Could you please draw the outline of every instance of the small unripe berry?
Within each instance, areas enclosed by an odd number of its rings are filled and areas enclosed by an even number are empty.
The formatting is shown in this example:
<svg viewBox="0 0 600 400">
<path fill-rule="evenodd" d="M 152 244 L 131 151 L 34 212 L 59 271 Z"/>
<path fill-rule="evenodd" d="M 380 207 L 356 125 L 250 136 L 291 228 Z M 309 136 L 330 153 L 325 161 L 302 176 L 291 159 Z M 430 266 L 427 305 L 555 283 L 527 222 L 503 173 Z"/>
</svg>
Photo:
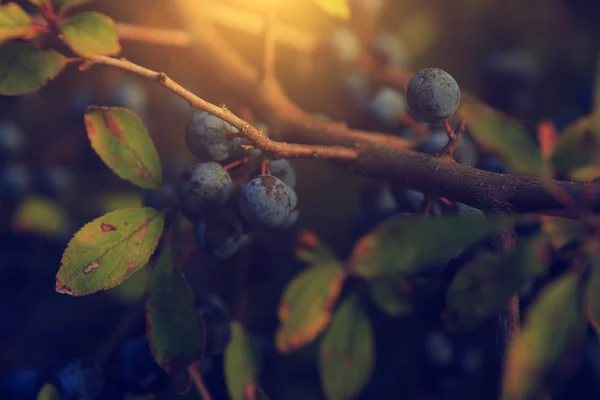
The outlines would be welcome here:
<svg viewBox="0 0 600 400">
<path fill-rule="evenodd" d="M 194 216 L 202 211 L 210 208 L 216 205 L 221 205 L 227 202 L 232 192 L 232 181 L 229 175 L 220 164 L 213 162 L 206 162 L 192 165 L 182 173 L 177 183 L 176 192 L 181 205 L 182 211 L 190 216 Z"/>
<path fill-rule="evenodd" d="M 248 223 L 258 228 L 264 228 L 271 229 L 281 227 L 286 221 L 291 211 L 291 198 L 287 186 L 279 179 L 270 175 L 260 175 L 244 185 L 241 191 L 240 203 L 239 205 L 241 214 Z"/>
<path fill-rule="evenodd" d="M 411 114 L 418 120 L 432 124 L 441 122 L 454 114 L 459 106 L 460 98 L 460 89 L 455 79 L 444 70 L 437 68 L 425 68 L 415 74 L 409 83 L 407 90 L 407 100 Z"/>
<path fill-rule="evenodd" d="M 276 177 L 282 181 L 291 188 L 295 188 L 296 184 L 296 177 L 295 172 L 293 166 L 289 160 L 285 159 L 281 159 L 270 162 L 271 174 Z"/>
<path fill-rule="evenodd" d="M 188 147 L 191 153 L 203 161 L 221 161 L 227 159 L 240 147 L 242 140 L 234 135 L 239 132 L 235 127 L 219 118 L 205 111 L 201 111 L 195 113 L 191 118 L 186 128 L 185 135 L 185 139 Z"/>
</svg>

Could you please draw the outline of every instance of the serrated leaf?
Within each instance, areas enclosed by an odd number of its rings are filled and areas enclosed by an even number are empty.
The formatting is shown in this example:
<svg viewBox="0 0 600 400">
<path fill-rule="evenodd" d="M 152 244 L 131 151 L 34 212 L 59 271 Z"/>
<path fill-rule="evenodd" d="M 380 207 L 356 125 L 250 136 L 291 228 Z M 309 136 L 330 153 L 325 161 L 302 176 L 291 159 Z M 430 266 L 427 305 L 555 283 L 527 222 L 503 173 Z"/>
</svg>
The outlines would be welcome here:
<svg viewBox="0 0 600 400">
<path fill-rule="evenodd" d="M 143 189 L 158 189 L 162 184 L 162 171 L 157 151 L 143 123 L 137 115 L 130 110 L 118 107 L 103 107 L 93 106 L 88 108 L 84 118 L 89 139 L 93 148 L 100 157 L 117 175 Z"/>
<path fill-rule="evenodd" d="M 507 118 L 487 105 L 474 100 L 464 99 L 461 103 L 459 112 L 466 121 L 469 132 L 478 145 L 486 150 L 495 154 L 502 159 L 510 172 L 525 175 L 545 177 L 550 177 L 551 171 L 548 164 L 544 159 L 538 146 L 530 139 L 525 130 L 520 124 Z"/>
<path fill-rule="evenodd" d="M 530 279 L 541 276 L 547 272 L 549 256 L 549 247 L 546 237 L 539 236 L 534 238 L 519 241 L 514 251 L 506 255 L 490 254 L 482 254 L 474 260 L 459 270 L 451 284 L 447 294 L 445 321 L 448 329 L 455 332 L 462 332 L 472 329 L 482 322 L 498 313 L 509 303 L 510 299 L 515 293 L 520 291 Z"/>
<path fill-rule="evenodd" d="M 510 217 L 488 219 L 483 217 L 475 216 L 448 216 L 425 219 L 418 217 L 410 217 L 403 216 L 389 219 L 361 238 L 355 245 L 350 263 L 353 273 L 368 279 L 379 276 L 397 273 L 408 274 L 418 272 L 420 268 L 426 268 L 432 263 L 446 260 L 456 255 L 461 251 L 503 228 L 507 228 L 514 223 L 514 219 Z"/>
<path fill-rule="evenodd" d="M 370 280 L 367 284 L 369 294 L 374 303 L 384 312 L 389 315 L 395 317 L 408 315 L 413 311 L 413 307 L 411 295 L 412 286 L 408 278 L 404 277 L 395 276 L 391 277 L 386 277 Z"/>
<path fill-rule="evenodd" d="M 51 384 L 46 382 L 40 390 L 37 396 L 37 400 L 61 400 L 61 398 L 58 392 L 55 387 Z"/>
<path fill-rule="evenodd" d="M 42 234 L 51 237 L 59 237 L 67 233 L 68 225 L 68 218 L 64 209 L 57 203 L 41 197 L 33 196 L 27 198 L 21 202 L 12 220 L 12 229 L 18 232 L 32 232 Z"/>
<path fill-rule="evenodd" d="M 89 294 L 114 287 L 145 265 L 154 251 L 162 233 L 164 224 L 164 214 L 151 208 L 133 208 L 120 210 L 106 214 L 89 223 L 76 233 L 69 243 L 62 257 L 61 266 L 56 278 L 56 292 L 79 296 Z"/>
<path fill-rule="evenodd" d="M 573 273 L 568 273 L 545 287 L 529 310 L 523 330 L 510 345 L 504 372 L 503 391 L 505 400 L 525 400 L 553 395 L 575 370 L 580 359 L 582 346 L 586 336 L 587 326 L 580 307 L 580 275 Z"/>
<path fill-rule="evenodd" d="M 241 324 L 232 320 L 231 325 L 231 340 L 226 348 L 224 364 L 226 381 L 229 394 L 232 400 L 249 400 L 266 399 L 262 390 L 258 382 L 262 367 L 262 358 L 259 347 Z"/>
<path fill-rule="evenodd" d="M 60 38 L 66 44 L 76 53 L 82 57 L 86 58 L 98 55 L 115 55 L 120 52 L 121 48 L 119 41 L 118 33 L 114 22 L 111 18 L 103 14 L 95 12 L 83 12 L 66 19 L 59 26 Z"/>
<path fill-rule="evenodd" d="M 323 338 L 320 349 L 320 375 L 323 388 L 328 400 L 345 400 L 355 398 L 366 385 L 373 371 L 374 363 L 374 347 L 373 330 L 370 322 L 360 303 L 358 296 L 352 295 L 343 301 L 333 316 L 331 324 Z"/>
<path fill-rule="evenodd" d="M 576 175 L 581 179 L 581 169 L 585 170 L 591 167 L 600 167 L 600 109 L 589 116 L 582 118 L 565 128 L 561 135 L 558 143 L 552 155 L 552 160 L 554 167 L 558 173 L 564 174 L 572 178 Z M 590 180 L 597 176 L 592 176 Z"/>
<path fill-rule="evenodd" d="M 27 37 L 33 34 L 32 23 L 31 17 L 16 3 L 12 2 L 4 5 L 0 5 L 0 43 L 10 39 Z"/>
<path fill-rule="evenodd" d="M 546 216 L 541 216 L 540 220 L 542 228 L 551 240 L 552 246 L 556 249 L 558 249 L 569 243 L 582 240 L 586 237 L 587 231 L 582 221 Z"/>
<path fill-rule="evenodd" d="M 0 94 L 9 96 L 25 94 L 36 90 L 55 77 L 63 69 L 66 64 L 66 58 L 54 50 L 44 51 L 38 49 L 32 45 L 20 43 L 8 43 L 0 46 Z"/>
<path fill-rule="evenodd" d="M 163 248 L 152 272 L 149 294 L 146 306 L 147 335 L 155 361 L 171 376 L 171 381 L 176 383 L 172 388 L 176 393 L 185 394 L 191 387 L 191 377 L 188 371 L 189 366 L 202 358 L 206 343 L 206 336 L 202 320 L 196 312 L 194 296 L 184 276 L 174 269 L 171 244 Z"/>
<path fill-rule="evenodd" d="M 339 265 L 325 265 L 309 269 L 301 273 L 292 280 L 285 289 L 279 309 L 280 326 L 276 335 L 276 346 L 281 353 L 288 353 L 306 345 L 311 342 L 325 329 L 331 318 L 332 310 L 340 294 L 346 275 L 345 271 Z"/>
<path fill-rule="evenodd" d="M 341 18 L 347 20 L 350 16 L 350 9 L 348 4 L 348 0 L 311 0 L 328 14 L 332 16 L 337 18 Z"/>
</svg>

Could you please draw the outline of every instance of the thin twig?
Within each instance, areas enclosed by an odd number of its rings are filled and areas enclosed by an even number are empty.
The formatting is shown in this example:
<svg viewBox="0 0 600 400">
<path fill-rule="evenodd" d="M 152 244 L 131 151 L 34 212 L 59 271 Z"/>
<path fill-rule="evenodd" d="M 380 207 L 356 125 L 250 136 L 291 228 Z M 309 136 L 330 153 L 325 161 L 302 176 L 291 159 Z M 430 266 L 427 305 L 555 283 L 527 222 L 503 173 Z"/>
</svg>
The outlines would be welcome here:
<svg viewBox="0 0 600 400">
<path fill-rule="evenodd" d="M 279 157 L 332 159 L 340 161 L 349 161 L 357 158 L 358 150 L 344 147 L 334 146 L 329 147 L 276 142 L 263 135 L 259 129 L 254 127 L 224 107 L 217 106 L 197 96 L 170 78 L 164 72 L 157 72 L 133 63 L 125 59 L 102 56 L 93 56 L 84 61 L 90 66 L 94 64 L 101 64 L 122 69 L 152 80 L 188 101 L 194 107 L 209 112 L 234 126 L 240 131 L 240 135 L 250 141 L 254 146 Z"/>
<path fill-rule="evenodd" d="M 263 62 L 261 72 L 261 82 L 266 83 L 275 79 L 275 66 L 276 44 L 276 33 L 275 28 L 277 4 L 277 0 L 269 0 L 264 3 L 265 10 L 263 36 Z"/>
<path fill-rule="evenodd" d="M 453 154 L 457 146 L 461 136 L 465 129 L 465 121 L 461 119 L 459 126 L 455 131 L 449 124 L 448 120 L 444 120 L 444 127 L 446 132 L 448 136 L 448 142 L 440 152 L 440 156 L 446 157 L 454 160 Z"/>
<path fill-rule="evenodd" d="M 188 369 L 189 372 L 195 387 L 198 393 L 203 400 L 212 400 L 212 397 L 209 392 L 204 382 L 199 368 L 198 363 L 193 363 Z"/>
</svg>

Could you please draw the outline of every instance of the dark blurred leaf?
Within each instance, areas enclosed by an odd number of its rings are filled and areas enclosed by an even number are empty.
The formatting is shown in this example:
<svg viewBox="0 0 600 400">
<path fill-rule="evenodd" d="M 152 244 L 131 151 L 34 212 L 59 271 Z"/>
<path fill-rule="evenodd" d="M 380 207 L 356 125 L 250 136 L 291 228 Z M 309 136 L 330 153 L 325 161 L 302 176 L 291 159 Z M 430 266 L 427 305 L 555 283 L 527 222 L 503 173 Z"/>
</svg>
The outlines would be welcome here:
<svg viewBox="0 0 600 400">
<path fill-rule="evenodd" d="M 514 251 L 506 255 L 490 254 L 482 254 L 473 261 L 460 269 L 452 282 L 447 294 L 447 312 L 445 316 L 446 327 L 451 331 L 465 331 L 473 328 L 488 318 L 494 316 L 505 307 L 515 293 L 520 291 L 530 279 L 541 276 L 547 272 L 549 257 L 549 246 L 546 237 L 539 236 L 532 238 L 524 239 L 519 241 Z"/>
<path fill-rule="evenodd" d="M 76 7 L 84 5 L 88 3 L 90 3 L 95 0 L 52 0 L 53 4 L 55 7 L 55 9 L 62 11 L 60 12 L 65 12 L 74 7 Z"/>
<path fill-rule="evenodd" d="M 588 320 L 599 336 L 600 334 L 600 261 L 596 261 L 592 268 L 593 268 L 588 282 L 586 288 L 586 311 Z"/>
<path fill-rule="evenodd" d="M 301 260 L 314 266 L 317 265 L 339 265 L 340 261 L 337 257 L 328 247 L 324 245 L 314 233 L 309 231 L 302 231 L 300 235 L 298 248 L 296 250 L 296 256 Z"/>
<path fill-rule="evenodd" d="M 368 281 L 368 292 L 371 298 L 378 307 L 384 312 L 392 316 L 402 316 L 410 314 L 413 310 L 413 300 L 411 295 L 412 285 L 408 278 L 404 277 L 392 276 L 375 279 Z"/>
<path fill-rule="evenodd" d="M 83 57 L 89 57 L 97 55 L 115 55 L 120 52 L 121 48 L 119 42 L 118 33 L 113 20 L 107 16 L 96 12 L 83 12 L 75 15 L 67 19 L 59 25 L 60 38 L 66 44 L 76 53 Z"/>
<path fill-rule="evenodd" d="M 102 107 L 92 106 L 86 111 L 85 120 L 88 136 L 92 146 L 101 158 L 117 175 L 143 189 L 158 189 L 162 184 L 162 171 L 157 151 L 144 125 L 137 115 L 128 109 L 116 107 Z"/>
<path fill-rule="evenodd" d="M 33 196 L 25 199 L 21 202 L 18 209 L 13 217 L 12 224 L 13 231 L 22 232 L 32 232 L 42 234 L 51 237 L 60 237 L 66 233 L 68 228 L 68 218 L 65 211 L 61 205 L 57 203 L 42 197 Z"/>
<path fill-rule="evenodd" d="M 13 2 L 0 6 L 0 43 L 10 39 L 19 38 L 23 38 L 32 35 L 34 32 L 31 25 L 32 22 L 30 16 L 17 4 Z"/>
<path fill-rule="evenodd" d="M 266 396 L 260 387 L 258 381 L 262 366 L 262 359 L 259 347 L 247 333 L 243 326 L 239 323 L 234 321 L 231 325 L 232 336 L 225 352 L 225 373 L 228 390 L 232 400 L 251 400 L 266 399 Z"/>
<path fill-rule="evenodd" d="M 65 12 L 74 7 L 81 6 L 91 2 L 95 0 L 50 0 L 54 10 L 57 11 Z M 29 0 L 29 2 L 39 7 L 43 6 L 48 0 Z"/>
<path fill-rule="evenodd" d="M 142 194 L 138 191 L 129 191 L 125 192 L 110 192 L 106 193 L 100 198 L 101 206 L 101 210 L 106 213 L 114 211 L 125 208 L 130 208 L 143 207 L 143 201 Z"/>
<path fill-rule="evenodd" d="M 368 382 L 374 367 L 374 347 L 373 330 L 370 322 L 361 305 L 357 295 L 352 295 L 343 301 L 333 316 L 331 324 L 322 340 L 320 354 L 320 372 L 322 384 L 328 400 L 345 400 L 355 398 Z"/>
<path fill-rule="evenodd" d="M 474 244 L 493 233 L 514 223 L 514 219 L 510 217 L 489 219 L 477 216 L 449 216 L 424 219 L 420 217 L 407 217 L 403 216 L 388 220 L 360 239 L 354 248 L 351 263 L 354 273 L 368 279 L 384 275 L 399 273 L 408 274 L 418 272 L 420 268 L 426 268 L 432 263 L 448 260 L 462 250 Z"/>
<path fill-rule="evenodd" d="M 136 209 L 124 209 L 106 214 L 87 224 L 74 235 L 64 253 L 61 262 L 61 266 L 56 278 L 56 292 L 77 296 L 89 294 L 114 287 L 145 265 L 156 247 L 164 227 L 164 214 L 150 208 L 138 208 Z"/>
<path fill-rule="evenodd" d="M 54 78 L 66 65 L 66 58 L 54 50 L 44 51 L 39 50 L 32 45 L 20 43 L 9 43 L 0 46 L 0 94 L 9 96 L 25 94 L 34 91 L 44 85 L 50 80 Z"/>
<path fill-rule="evenodd" d="M 202 358 L 204 351 L 206 339 L 203 323 L 196 311 L 194 305 L 194 296 L 184 276 L 174 268 L 172 258 L 172 247 L 168 245 L 163 248 L 152 273 L 148 298 L 146 305 L 147 335 L 154 358 L 159 365 L 171 375 L 172 389 L 176 392 L 182 394 L 188 391 L 191 386 L 191 377 L 188 371 L 188 367 Z"/>
<path fill-rule="evenodd" d="M 276 335 L 276 345 L 280 352 L 288 353 L 306 345 L 312 341 L 325 329 L 331 318 L 331 313 L 341 291 L 346 275 L 345 271 L 338 265 L 323 265 L 311 268 L 301 273 L 292 280 L 285 289 L 279 308 L 279 316 L 281 324 Z"/>
<path fill-rule="evenodd" d="M 573 273 L 568 273 L 545 287 L 529 311 L 523 330 L 510 346 L 504 374 L 503 391 L 505 400 L 525 400 L 541 398 L 545 395 L 551 395 L 558 390 L 576 369 L 580 361 L 582 345 L 585 339 L 587 328 L 585 319 L 582 314 L 580 299 L 580 275 Z"/>
<path fill-rule="evenodd" d="M 550 177 L 550 168 L 542 157 L 540 149 L 528 136 L 524 128 L 515 121 L 510 120 L 487 105 L 474 100 L 464 99 L 461 103 L 460 114 L 465 118 L 469 132 L 478 145 L 502 158 L 509 171 L 520 174 L 546 177 Z"/>
<path fill-rule="evenodd" d="M 350 12 L 348 4 L 348 0 L 311 0 L 316 4 L 325 12 L 333 17 L 345 19 L 348 19 L 350 15 Z"/>
<path fill-rule="evenodd" d="M 557 146 L 552 156 L 552 161 L 555 168 L 558 173 L 566 174 L 573 179 L 588 181 L 595 179 L 600 173 L 600 110 L 590 115 L 575 122 L 570 125 L 562 132 Z"/>
<path fill-rule="evenodd" d="M 38 392 L 37 400 L 61 400 L 61 396 L 60 398 L 58 391 L 56 389 L 52 384 L 46 383 L 41 389 L 39 393 Z"/>
<path fill-rule="evenodd" d="M 546 216 L 541 216 L 541 224 L 544 231 L 550 237 L 552 245 L 556 250 L 571 242 L 581 240 L 586 237 L 586 231 L 585 227 L 581 221 L 573 220 L 562 218 Z"/>
</svg>

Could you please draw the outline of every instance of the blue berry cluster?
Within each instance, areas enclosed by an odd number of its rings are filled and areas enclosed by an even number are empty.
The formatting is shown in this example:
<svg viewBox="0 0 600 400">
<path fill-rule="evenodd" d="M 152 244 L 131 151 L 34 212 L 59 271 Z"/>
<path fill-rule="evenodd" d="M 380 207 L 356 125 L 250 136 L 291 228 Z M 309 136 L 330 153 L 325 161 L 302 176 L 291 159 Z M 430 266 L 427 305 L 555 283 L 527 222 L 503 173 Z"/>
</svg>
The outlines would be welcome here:
<svg viewBox="0 0 600 400">
<path fill-rule="evenodd" d="M 161 209 L 176 201 L 180 210 L 194 225 L 194 235 L 198 249 L 220 260 L 229 259 L 248 243 L 252 230 L 270 230 L 290 228 L 297 220 L 299 215 L 297 195 L 294 190 L 296 177 L 292 164 L 286 159 L 267 161 L 258 150 L 247 147 L 235 127 L 207 112 L 201 110 L 193 115 L 187 126 L 185 134 L 187 146 L 198 162 L 186 167 L 180 174 L 174 188 L 167 185 L 159 192 L 146 192 L 144 204 Z M 256 167 L 262 161 L 261 171 L 257 174 Z M 240 170 L 244 170 L 240 180 Z"/>
</svg>

